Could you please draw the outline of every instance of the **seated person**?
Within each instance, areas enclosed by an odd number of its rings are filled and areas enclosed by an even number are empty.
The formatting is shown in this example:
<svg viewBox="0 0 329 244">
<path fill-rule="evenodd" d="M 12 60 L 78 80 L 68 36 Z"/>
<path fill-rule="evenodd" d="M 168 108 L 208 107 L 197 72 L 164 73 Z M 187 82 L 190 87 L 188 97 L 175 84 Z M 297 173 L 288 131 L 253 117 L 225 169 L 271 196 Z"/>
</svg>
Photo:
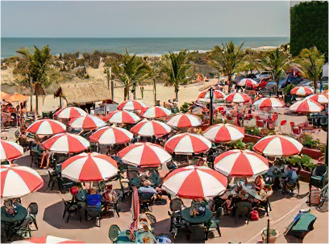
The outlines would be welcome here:
<svg viewBox="0 0 329 244">
<path fill-rule="evenodd" d="M 14 216 L 16 214 L 15 209 L 13 203 L 11 199 L 6 200 L 4 202 L 4 206 L 6 214 L 6 215 L 10 216 Z"/>
<path fill-rule="evenodd" d="M 96 194 L 96 190 L 94 189 L 90 189 L 89 191 L 89 195 L 88 193 L 86 197 L 87 204 L 90 208 L 91 207 L 101 208 L 101 202 L 102 196 L 100 194 Z"/>
<path fill-rule="evenodd" d="M 117 193 L 113 188 L 111 184 L 109 185 L 107 185 L 105 193 L 103 195 L 103 199 L 104 197 L 105 201 L 110 202 L 117 202 L 118 198 L 118 194 Z"/>
<path fill-rule="evenodd" d="M 157 197 L 157 190 L 150 186 L 153 184 L 149 181 L 150 180 L 144 179 L 141 184 L 142 184 L 142 186 L 138 188 L 138 193 L 140 197 L 141 200 L 155 200 Z"/>
<path fill-rule="evenodd" d="M 205 213 L 207 204 L 206 200 L 202 199 L 193 199 L 192 204 L 191 202 L 190 215 L 193 217 L 199 216 Z"/>
<path fill-rule="evenodd" d="M 285 174 L 286 174 L 286 178 L 283 183 L 283 193 L 286 193 L 288 189 L 289 186 L 294 186 L 292 185 L 296 184 L 297 180 L 298 180 L 298 176 L 296 172 L 292 167 L 293 166 L 289 165 L 287 166 L 287 170 Z"/>
<path fill-rule="evenodd" d="M 256 177 L 254 184 L 256 190 L 259 191 L 260 191 L 265 188 L 265 182 L 262 176 L 261 177 L 260 175 Z"/>
</svg>

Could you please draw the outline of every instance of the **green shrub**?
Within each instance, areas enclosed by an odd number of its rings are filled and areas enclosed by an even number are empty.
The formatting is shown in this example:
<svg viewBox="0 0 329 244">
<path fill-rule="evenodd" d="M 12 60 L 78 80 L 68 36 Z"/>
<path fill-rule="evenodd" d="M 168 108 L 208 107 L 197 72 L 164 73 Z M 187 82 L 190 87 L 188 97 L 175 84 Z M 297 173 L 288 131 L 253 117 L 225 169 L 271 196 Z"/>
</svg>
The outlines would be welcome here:
<svg viewBox="0 0 329 244">
<path fill-rule="evenodd" d="M 186 102 L 180 107 L 180 111 L 183 113 L 187 113 L 191 104 Z"/>
</svg>

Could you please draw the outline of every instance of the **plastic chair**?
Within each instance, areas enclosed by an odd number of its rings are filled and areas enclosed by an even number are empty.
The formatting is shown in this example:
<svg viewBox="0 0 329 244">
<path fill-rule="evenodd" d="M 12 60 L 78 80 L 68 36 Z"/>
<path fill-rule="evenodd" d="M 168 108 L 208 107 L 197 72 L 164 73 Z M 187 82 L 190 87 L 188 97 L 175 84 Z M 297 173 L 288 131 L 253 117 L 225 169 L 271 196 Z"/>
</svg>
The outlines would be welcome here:
<svg viewBox="0 0 329 244">
<path fill-rule="evenodd" d="M 250 202 L 244 201 L 240 201 L 242 202 L 238 202 L 235 207 L 236 207 L 235 216 L 235 223 L 237 217 L 242 217 L 242 216 L 246 217 L 247 221 L 247 224 L 249 224 L 250 213 L 252 208 L 252 204 Z"/>
<path fill-rule="evenodd" d="M 65 201 L 63 198 L 62 200 L 64 204 L 63 220 L 65 217 L 66 213 L 68 213 L 67 219 L 66 222 L 67 224 L 69 221 L 69 220 L 71 213 L 77 214 L 76 213 L 80 214 L 79 215 L 79 219 L 81 223 L 81 218 L 80 209 L 81 207 L 76 203 L 74 203 L 70 201 Z"/>
<path fill-rule="evenodd" d="M 323 187 L 326 183 L 328 180 L 328 170 L 326 165 L 324 164 L 320 164 L 315 167 L 312 173 L 310 182 L 310 186 L 314 186 L 319 188 L 323 188 Z"/>
<path fill-rule="evenodd" d="M 34 225 L 36 230 L 38 230 L 38 224 L 37 226 L 36 216 L 38 213 L 38 204 L 35 202 L 31 202 L 33 203 L 30 203 L 27 209 L 28 209 L 28 212 L 31 219 Z"/>
</svg>

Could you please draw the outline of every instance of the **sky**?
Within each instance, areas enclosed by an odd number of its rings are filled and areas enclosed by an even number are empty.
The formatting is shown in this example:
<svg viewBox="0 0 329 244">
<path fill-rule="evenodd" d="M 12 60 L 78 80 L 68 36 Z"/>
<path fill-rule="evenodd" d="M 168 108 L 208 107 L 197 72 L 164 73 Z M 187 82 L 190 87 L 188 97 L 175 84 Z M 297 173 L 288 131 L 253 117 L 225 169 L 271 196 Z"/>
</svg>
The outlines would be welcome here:
<svg viewBox="0 0 329 244">
<path fill-rule="evenodd" d="M 15 1 L 11 2 L 1 1 L 1 37 L 8 37 L 259 37 L 288 37 L 290 32 L 289 1 L 252 1 L 186 2 L 148 2 L 125 1 L 121 2 L 95 2 L 79 1 L 45 2 L 39 1 L 23 2 Z"/>
</svg>

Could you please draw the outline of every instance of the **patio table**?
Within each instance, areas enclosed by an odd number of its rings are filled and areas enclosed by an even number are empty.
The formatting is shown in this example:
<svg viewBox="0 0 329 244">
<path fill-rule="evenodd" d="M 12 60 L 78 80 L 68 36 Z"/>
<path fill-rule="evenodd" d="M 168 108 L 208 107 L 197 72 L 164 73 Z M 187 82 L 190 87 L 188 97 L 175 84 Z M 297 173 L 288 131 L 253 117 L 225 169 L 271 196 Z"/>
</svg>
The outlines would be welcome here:
<svg viewBox="0 0 329 244">
<path fill-rule="evenodd" d="M 185 208 L 185 209 L 181 211 L 182 218 L 186 221 L 192 225 L 196 225 L 203 224 L 209 222 L 212 218 L 213 215 L 211 211 L 207 208 L 205 208 L 205 211 L 203 215 L 198 216 L 194 217 L 190 215 L 190 211 L 191 207 L 187 208 Z"/>
<path fill-rule="evenodd" d="M 3 222 L 12 223 L 24 220 L 28 213 L 27 209 L 20 205 L 17 205 L 16 208 L 17 213 L 16 214 L 12 216 L 8 216 L 7 214 L 4 206 L 2 207 L 1 208 L 1 221 Z"/>
</svg>

